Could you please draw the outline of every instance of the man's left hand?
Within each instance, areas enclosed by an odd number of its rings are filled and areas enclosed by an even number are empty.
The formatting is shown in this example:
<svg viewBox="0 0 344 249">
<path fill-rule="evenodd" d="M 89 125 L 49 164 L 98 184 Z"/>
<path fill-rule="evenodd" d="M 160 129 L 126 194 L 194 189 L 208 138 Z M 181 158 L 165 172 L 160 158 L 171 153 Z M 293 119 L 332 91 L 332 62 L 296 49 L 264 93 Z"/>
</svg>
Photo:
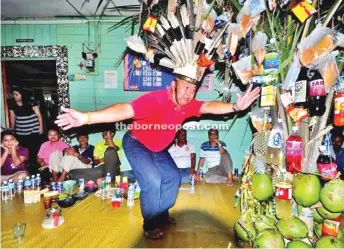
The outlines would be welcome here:
<svg viewBox="0 0 344 249">
<path fill-rule="evenodd" d="M 244 96 L 239 95 L 241 94 L 237 94 L 237 101 L 234 105 L 236 110 L 241 111 L 247 109 L 260 95 L 260 88 L 258 87 L 253 90 L 252 89 L 252 84 L 251 84 L 244 95 Z"/>
</svg>

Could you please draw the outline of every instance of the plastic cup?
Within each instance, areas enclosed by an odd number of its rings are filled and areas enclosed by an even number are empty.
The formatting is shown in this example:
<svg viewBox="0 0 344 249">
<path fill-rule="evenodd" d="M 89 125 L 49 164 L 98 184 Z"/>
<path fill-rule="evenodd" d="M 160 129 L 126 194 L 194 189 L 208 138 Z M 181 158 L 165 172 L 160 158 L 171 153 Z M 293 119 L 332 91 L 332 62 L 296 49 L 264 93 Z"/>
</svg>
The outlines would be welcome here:
<svg viewBox="0 0 344 249">
<path fill-rule="evenodd" d="M 26 223 L 22 223 L 21 222 L 14 224 L 12 227 L 14 239 L 20 239 L 24 237 L 26 227 Z"/>
<path fill-rule="evenodd" d="M 47 209 L 51 208 L 52 204 L 52 197 L 50 196 L 43 195 L 43 202 L 45 209 Z"/>
</svg>

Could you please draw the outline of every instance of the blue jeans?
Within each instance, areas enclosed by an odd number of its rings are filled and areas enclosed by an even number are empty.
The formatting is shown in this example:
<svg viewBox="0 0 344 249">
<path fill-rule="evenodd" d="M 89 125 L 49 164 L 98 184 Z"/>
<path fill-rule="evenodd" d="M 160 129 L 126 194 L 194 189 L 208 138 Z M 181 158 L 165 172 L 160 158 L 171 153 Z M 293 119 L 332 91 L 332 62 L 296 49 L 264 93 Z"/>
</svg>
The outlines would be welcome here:
<svg viewBox="0 0 344 249">
<path fill-rule="evenodd" d="M 127 171 L 123 171 L 122 170 L 121 175 L 126 176 L 129 180 L 134 181 L 136 181 L 136 178 L 134 172 L 133 174 L 133 170 L 129 170 Z"/>
<path fill-rule="evenodd" d="M 123 137 L 123 148 L 127 158 L 137 179 L 139 185 L 141 189 L 140 195 L 141 211 L 144 221 L 143 230 L 152 230 L 168 223 L 168 211 L 175 203 L 179 188 L 181 179 L 180 173 L 174 161 L 167 150 L 159 152 L 152 152 L 142 144 L 134 137 L 127 132 Z"/>
<path fill-rule="evenodd" d="M 191 182 L 190 175 L 191 168 L 179 168 L 179 169 L 181 176 L 181 182 L 182 184 L 189 183 Z"/>
</svg>

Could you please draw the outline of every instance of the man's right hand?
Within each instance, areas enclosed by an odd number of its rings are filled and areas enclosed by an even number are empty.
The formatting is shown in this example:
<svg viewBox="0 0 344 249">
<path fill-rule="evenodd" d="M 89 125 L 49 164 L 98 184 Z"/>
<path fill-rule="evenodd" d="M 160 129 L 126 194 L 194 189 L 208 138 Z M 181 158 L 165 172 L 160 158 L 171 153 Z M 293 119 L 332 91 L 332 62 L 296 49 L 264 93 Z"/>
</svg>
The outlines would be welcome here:
<svg viewBox="0 0 344 249">
<path fill-rule="evenodd" d="M 78 127 L 86 124 L 88 119 L 87 114 L 88 113 L 83 113 L 69 108 L 61 107 L 61 110 L 65 113 L 58 116 L 56 121 L 55 122 L 60 128 L 61 126 L 63 130 L 67 130 L 74 127 Z"/>
</svg>

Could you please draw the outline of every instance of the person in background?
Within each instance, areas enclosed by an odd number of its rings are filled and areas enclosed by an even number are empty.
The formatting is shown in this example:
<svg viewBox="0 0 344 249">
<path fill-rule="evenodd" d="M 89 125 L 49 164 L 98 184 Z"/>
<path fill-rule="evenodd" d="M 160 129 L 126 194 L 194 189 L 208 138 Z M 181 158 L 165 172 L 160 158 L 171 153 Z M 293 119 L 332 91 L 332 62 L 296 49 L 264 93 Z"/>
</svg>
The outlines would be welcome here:
<svg viewBox="0 0 344 249">
<path fill-rule="evenodd" d="M 119 154 L 122 148 L 121 140 L 113 140 L 116 133 L 116 129 L 105 129 L 102 133 L 103 140 L 97 143 L 94 149 L 93 158 L 95 168 L 77 169 L 70 170 L 68 174 L 71 179 L 77 180 L 82 178 L 86 181 L 92 180 L 94 181 L 100 178 L 105 177 L 107 173 L 110 173 L 112 179 L 114 179 L 116 175 L 120 174 L 120 164 Z"/>
<path fill-rule="evenodd" d="M 59 165 L 59 168 L 63 170 L 58 180 L 60 182 L 64 181 L 67 175 L 71 170 L 92 168 L 93 166 L 93 160 L 94 146 L 89 144 L 88 141 L 88 134 L 82 133 L 77 134 L 77 139 L 80 145 L 76 145 L 71 148 L 67 148 L 65 151 L 64 156 Z"/>
<path fill-rule="evenodd" d="M 52 171 L 52 180 L 57 182 L 58 177 L 58 173 L 62 170 L 58 167 L 63 158 L 63 154 L 67 148 L 70 148 L 70 146 L 64 142 L 60 140 L 60 136 L 59 132 L 57 128 L 50 128 L 48 131 L 48 141 L 42 144 L 39 150 L 37 157 L 37 162 L 40 166 L 38 170 L 41 172 L 43 182 L 48 182 L 50 179 Z"/>
<path fill-rule="evenodd" d="M 181 183 L 190 183 L 191 177 L 191 176 L 195 174 L 196 158 L 195 148 L 193 144 L 187 141 L 187 133 L 185 129 L 180 129 L 177 133 L 176 139 L 174 144 L 168 150 L 177 166 L 179 169 L 181 176 Z"/>
<path fill-rule="evenodd" d="M 1 182 L 6 181 L 12 178 L 15 184 L 21 176 L 23 180 L 27 176 L 29 176 L 28 171 L 27 165 L 28 157 L 28 152 L 27 148 L 20 146 L 13 132 L 11 131 L 3 131 L 1 134 Z"/>
<path fill-rule="evenodd" d="M 10 126 L 15 132 L 17 138 L 20 144 L 24 147 L 28 148 L 29 152 L 30 172 L 35 173 L 34 165 L 39 146 L 38 142 L 39 134 L 43 134 L 43 119 L 38 105 L 28 99 L 23 89 L 19 88 L 13 88 L 12 92 L 13 98 L 12 102 L 9 106 L 10 116 Z"/>
<path fill-rule="evenodd" d="M 341 173 L 341 177 L 344 181 L 344 148 L 342 148 L 343 143 L 344 141 L 344 137 L 342 132 L 337 130 L 332 132 L 332 142 L 333 150 L 335 154 L 337 166 L 337 170 Z"/>
<path fill-rule="evenodd" d="M 210 129 L 208 132 L 209 141 L 205 142 L 201 145 L 200 159 L 198 165 L 198 171 L 202 170 L 205 161 L 206 162 L 208 170 L 205 175 L 205 182 L 212 184 L 218 184 L 227 183 L 228 186 L 233 186 L 233 182 L 234 180 L 232 171 L 233 169 L 233 165 L 232 160 L 229 154 L 226 149 L 226 144 L 219 140 L 219 133 L 217 129 Z"/>
</svg>

